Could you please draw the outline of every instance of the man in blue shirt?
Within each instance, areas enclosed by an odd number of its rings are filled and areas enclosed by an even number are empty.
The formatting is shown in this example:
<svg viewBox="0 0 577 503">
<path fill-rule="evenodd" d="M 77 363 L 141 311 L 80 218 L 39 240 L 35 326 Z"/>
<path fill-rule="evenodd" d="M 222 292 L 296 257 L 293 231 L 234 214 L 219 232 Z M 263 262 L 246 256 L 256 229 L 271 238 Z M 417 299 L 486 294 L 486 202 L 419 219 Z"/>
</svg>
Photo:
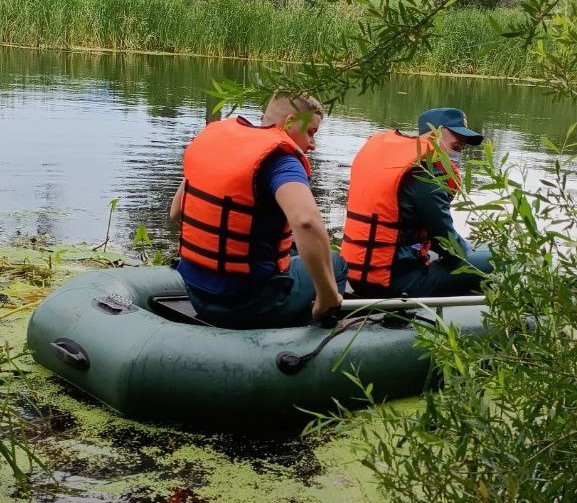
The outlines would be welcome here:
<svg viewBox="0 0 577 503">
<path fill-rule="evenodd" d="M 276 96 L 268 104 L 260 128 L 239 117 L 210 124 L 187 147 L 184 160 L 185 179 L 175 194 L 171 207 L 171 218 L 181 220 L 181 259 L 178 269 L 186 284 L 192 304 L 203 319 L 216 325 L 235 328 L 276 327 L 306 324 L 320 319 L 341 303 L 346 281 L 347 266 L 339 255 L 331 251 L 328 235 L 310 188 L 310 166 L 304 154 L 315 149 L 315 136 L 323 117 L 320 104 L 312 98 Z M 288 257 L 291 231 L 297 243 L 299 255 Z"/>
</svg>

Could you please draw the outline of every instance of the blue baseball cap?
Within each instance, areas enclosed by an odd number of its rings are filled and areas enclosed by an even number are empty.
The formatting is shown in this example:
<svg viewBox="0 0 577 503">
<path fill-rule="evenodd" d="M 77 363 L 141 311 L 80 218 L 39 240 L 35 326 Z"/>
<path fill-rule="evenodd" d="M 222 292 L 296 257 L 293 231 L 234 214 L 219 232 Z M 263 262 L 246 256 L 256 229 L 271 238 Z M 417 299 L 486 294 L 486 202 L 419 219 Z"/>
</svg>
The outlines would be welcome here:
<svg viewBox="0 0 577 503">
<path fill-rule="evenodd" d="M 418 117 L 418 129 L 420 135 L 431 131 L 431 127 L 436 128 L 441 126 L 445 127 L 456 134 L 464 138 L 466 143 L 472 145 L 479 145 L 483 140 L 483 136 L 467 127 L 467 120 L 466 116 L 462 110 L 454 108 L 434 108 L 426 111 Z"/>
</svg>

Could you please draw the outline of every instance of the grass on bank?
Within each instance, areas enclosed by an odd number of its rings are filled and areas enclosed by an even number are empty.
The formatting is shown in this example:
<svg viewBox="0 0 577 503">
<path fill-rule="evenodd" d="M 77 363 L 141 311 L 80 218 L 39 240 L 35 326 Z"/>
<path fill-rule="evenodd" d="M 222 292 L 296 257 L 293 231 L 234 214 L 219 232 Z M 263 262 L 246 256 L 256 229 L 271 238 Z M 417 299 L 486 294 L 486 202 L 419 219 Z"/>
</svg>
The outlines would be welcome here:
<svg viewBox="0 0 577 503">
<path fill-rule="evenodd" d="M 236 57 L 260 60 L 304 61 L 314 59 L 329 45 L 338 45 L 343 36 L 350 41 L 358 32 L 358 22 L 361 10 L 344 2 L 316 2 L 314 6 L 303 2 L 292 2 L 281 8 L 272 0 L 5 0 L 0 5 L 0 43 L 29 47 L 74 48 L 163 52 L 183 54 L 198 54 L 213 57 Z M 441 13 L 436 20 L 437 36 L 433 38 L 431 50 L 399 68 L 404 71 L 424 71 L 500 75 L 530 78 L 533 58 L 521 45 L 495 35 L 489 21 L 490 14 L 503 24 L 522 18 L 519 10 L 501 8 L 489 11 L 468 7 L 450 9 Z"/>
</svg>

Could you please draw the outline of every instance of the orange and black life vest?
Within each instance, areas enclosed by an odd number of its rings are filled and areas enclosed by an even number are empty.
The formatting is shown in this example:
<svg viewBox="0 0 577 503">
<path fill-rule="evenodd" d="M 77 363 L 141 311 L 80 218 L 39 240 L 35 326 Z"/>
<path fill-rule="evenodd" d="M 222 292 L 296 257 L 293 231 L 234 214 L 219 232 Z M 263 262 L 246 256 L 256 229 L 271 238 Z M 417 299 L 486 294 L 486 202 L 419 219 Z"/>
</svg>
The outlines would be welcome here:
<svg viewBox="0 0 577 503">
<path fill-rule="evenodd" d="M 194 263 L 218 272 L 250 274 L 253 259 L 251 252 L 254 245 L 253 224 L 258 211 L 255 190 L 257 173 L 265 159 L 276 150 L 297 156 L 310 177 L 310 165 L 307 158 L 284 130 L 277 126 L 263 127 L 254 126 L 240 116 L 211 123 L 189 144 L 184 153 L 184 166 L 185 188 L 182 207 L 180 253 L 181 257 Z M 279 272 L 284 272 L 288 267 L 290 259 L 289 253 L 292 242 L 291 230 L 285 218 L 284 228 L 276 237 L 276 253 L 272 260 L 276 261 Z"/>
<path fill-rule="evenodd" d="M 397 131 L 381 132 L 370 137 L 352 162 L 346 217 L 341 252 L 349 267 L 348 280 L 381 285 L 385 287 L 390 286 L 391 268 L 399 240 L 400 230 L 400 211 L 398 197 L 401 182 L 405 174 L 421 164 L 422 160 L 435 151 L 427 138 L 405 136 Z M 428 265 L 430 245 L 430 241 L 426 231 L 422 229 L 418 234 L 419 243 L 411 243 L 424 264 Z M 458 171 L 454 168 L 451 176 L 447 175 L 446 183 L 455 191 L 459 185 Z M 434 164 L 447 174 L 441 163 Z"/>
</svg>

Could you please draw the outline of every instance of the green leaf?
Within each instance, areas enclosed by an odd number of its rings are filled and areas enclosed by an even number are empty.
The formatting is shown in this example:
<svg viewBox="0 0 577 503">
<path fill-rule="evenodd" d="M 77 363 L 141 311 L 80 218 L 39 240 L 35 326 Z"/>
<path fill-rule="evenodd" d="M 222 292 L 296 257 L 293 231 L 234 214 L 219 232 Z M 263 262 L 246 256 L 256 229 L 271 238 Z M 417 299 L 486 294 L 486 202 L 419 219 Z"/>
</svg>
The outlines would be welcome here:
<svg viewBox="0 0 577 503">
<path fill-rule="evenodd" d="M 512 202 L 515 208 L 519 215 L 522 219 L 526 226 L 528 231 L 534 236 L 538 236 L 538 230 L 536 221 L 532 213 L 531 206 L 528 201 L 525 195 L 519 190 L 516 188 L 511 196 Z"/>
<path fill-rule="evenodd" d="M 515 38 L 524 35 L 524 32 L 520 31 L 513 31 L 511 32 L 507 32 L 501 33 L 501 36 L 505 38 Z"/>
<path fill-rule="evenodd" d="M 143 243 L 147 244 L 151 244 L 151 240 L 149 236 L 146 228 L 143 224 L 139 224 L 135 233 L 135 235 L 133 241 L 133 245 L 137 245 Z"/>
<path fill-rule="evenodd" d="M 501 26 L 495 17 L 491 14 L 487 15 L 487 19 L 495 34 L 500 35 L 502 34 L 502 30 Z"/>
<path fill-rule="evenodd" d="M 455 366 L 458 371 L 461 375 L 464 375 L 465 373 L 465 368 L 462 361 L 461 357 L 457 354 L 455 354 L 454 357 Z"/>
<path fill-rule="evenodd" d="M 110 208 L 110 212 L 113 213 L 115 210 L 119 201 L 119 198 L 113 198 L 109 203 Z"/>
<path fill-rule="evenodd" d="M 443 444 L 443 440 L 437 436 L 428 432 L 422 430 L 417 432 L 418 437 L 422 439 L 426 444 L 439 445 Z"/>
<path fill-rule="evenodd" d="M 482 479 L 479 483 L 478 488 L 479 494 L 483 502 L 488 502 L 490 499 L 490 492 L 487 485 L 486 484 Z"/>
</svg>

